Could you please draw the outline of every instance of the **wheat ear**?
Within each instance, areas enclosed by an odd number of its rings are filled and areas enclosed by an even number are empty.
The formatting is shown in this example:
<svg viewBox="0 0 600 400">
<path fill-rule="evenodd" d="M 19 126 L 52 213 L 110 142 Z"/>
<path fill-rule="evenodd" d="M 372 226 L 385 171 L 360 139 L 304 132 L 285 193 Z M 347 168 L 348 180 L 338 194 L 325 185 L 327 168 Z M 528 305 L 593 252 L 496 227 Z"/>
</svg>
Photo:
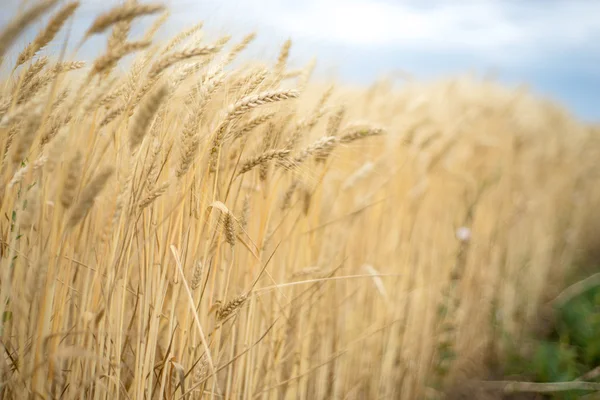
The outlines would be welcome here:
<svg viewBox="0 0 600 400">
<path fill-rule="evenodd" d="M 243 162 L 238 175 L 244 174 L 256 167 L 264 164 L 270 161 L 275 159 L 283 163 L 287 158 L 291 150 L 281 149 L 283 150 L 268 150 L 261 154 L 257 156 L 247 160 Z"/>
<path fill-rule="evenodd" d="M 379 136 L 385 134 L 384 130 L 380 128 L 361 128 L 346 134 L 340 137 L 340 143 L 346 144 L 357 140 L 369 137 L 375 136 Z"/>
<path fill-rule="evenodd" d="M 190 28 L 183 31 L 174 36 L 171 40 L 165 47 L 162 54 L 166 54 L 177 46 L 182 42 L 197 32 L 201 30 L 204 24 L 203 22 L 200 22 Z"/>
<path fill-rule="evenodd" d="M 129 133 L 129 141 L 130 149 L 133 153 L 141 143 L 149 128 L 161 104 L 171 90 L 168 84 L 163 84 L 150 95 L 144 102 L 138 110 Z"/>
<path fill-rule="evenodd" d="M 52 17 L 46 26 L 24 50 L 18 55 L 16 66 L 19 66 L 30 60 L 35 54 L 53 40 L 68 18 L 73 14 L 80 4 L 77 0 L 66 4 Z"/>
<path fill-rule="evenodd" d="M 195 57 L 204 56 L 212 54 L 218 52 L 221 48 L 220 46 L 210 45 L 205 46 L 189 50 L 185 50 L 171 54 L 165 57 L 161 60 L 156 63 L 151 69 L 148 75 L 150 79 L 153 79 L 175 63 Z"/>
<path fill-rule="evenodd" d="M 104 188 L 108 180 L 114 171 L 114 167 L 107 167 L 100 172 L 100 173 L 96 175 L 90 183 L 86 186 L 81 195 L 78 202 L 74 208 L 72 213 L 69 218 L 68 222 L 68 226 L 72 228 L 78 224 L 87 214 L 89 210 L 93 205 L 96 198 Z"/>
<path fill-rule="evenodd" d="M 33 6 L 11 21 L 5 27 L 0 33 L 0 66 L 5 54 L 17 38 L 27 27 L 58 2 L 58 0 L 44 0 Z"/>
<path fill-rule="evenodd" d="M 60 200 L 61 203 L 64 208 L 67 209 L 73 204 L 75 198 L 76 192 L 81 176 L 81 169 L 83 161 L 83 157 L 81 151 L 76 151 L 76 152 L 72 159 L 68 162 L 67 174 L 63 184 Z"/>
<path fill-rule="evenodd" d="M 244 294 L 230 301 L 223 306 L 218 309 L 216 316 L 218 321 L 223 321 L 238 309 L 246 300 L 248 296 Z"/>
<path fill-rule="evenodd" d="M 292 90 L 280 90 L 278 91 L 268 91 L 260 93 L 256 95 L 248 96 L 230 106 L 223 120 L 216 131 L 210 151 L 210 155 L 209 170 L 213 172 L 216 170 L 217 156 L 227 128 L 229 124 L 234 120 L 253 109 L 262 105 L 299 97 L 299 92 Z"/>
<path fill-rule="evenodd" d="M 103 32 L 110 27 L 117 23 L 121 22 L 130 21 L 141 16 L 155 14 L 164 10 L 164 6 L 157 4 L 148 4 L 144 5 L 132 4 L 123 4 L 125 5 L 118 6 L 105 13 L 100 15 L 95 19 L 90 27 L 85 34 L 84 40 L 94 34 L 98 34 Z"/>
<path fill-rule="evenodd" d="M 337 137 L 330 136 L 326 136 L 318 140 L 314 143 L 303 149 L 297 156 L 290 160 L 287 159 L 279 161 L 279 164 L 287 168 L 291 168 L 296 166 L 300 164 L 310 157 L 310 156 L 321 157 L 326 154 L 329 154 L 333 148 L 337 145 L 338 141 Z"/>
<path fill-rule="evenodd" d="M 88 76 L 88 81 L 94 76 L 113 68 L 120 59 L 129 54 L 146 48 L 150 45 L 150 42 L 142 41 L 134 42 L 126 43 L 96 59 L 92 68 Z"/>
</svg>

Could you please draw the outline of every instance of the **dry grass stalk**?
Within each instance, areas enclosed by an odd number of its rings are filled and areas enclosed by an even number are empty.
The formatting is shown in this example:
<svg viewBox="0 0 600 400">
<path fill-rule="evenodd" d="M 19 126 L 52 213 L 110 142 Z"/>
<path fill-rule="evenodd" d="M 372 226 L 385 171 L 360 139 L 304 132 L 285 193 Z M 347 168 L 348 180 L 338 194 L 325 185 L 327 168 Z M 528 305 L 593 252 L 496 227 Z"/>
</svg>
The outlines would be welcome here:
<svg viewBox="0 0 600 400">
<path fill-rule="evenodd" d="M 35 38 L 18 56 L 16 66 L 19 66 L 30 60 L 36 53 L 42 49 L 55 38 L 56 35 L 60 30 L 66 21 L 75 11 L 80 5 L 79 1 L 74 1 L 66 4 L 52 16 L 44 30 L 40 31 Z"/>
</svg>

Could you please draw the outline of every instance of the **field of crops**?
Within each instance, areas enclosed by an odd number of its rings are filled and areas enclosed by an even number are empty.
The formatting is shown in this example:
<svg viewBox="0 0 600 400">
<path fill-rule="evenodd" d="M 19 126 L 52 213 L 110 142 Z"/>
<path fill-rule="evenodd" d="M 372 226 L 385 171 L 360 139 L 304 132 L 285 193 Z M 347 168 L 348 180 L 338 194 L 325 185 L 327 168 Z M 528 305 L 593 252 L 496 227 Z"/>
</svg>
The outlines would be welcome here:
<svg viewBox="0 0 600 400">
<path fill-rule="evenodd" d="M 0 29 L 0 297 L 0 391 L 2 398 L 89 399 L 398 399 L 442 398 L 444 393 L 492 376 L 510 347 L 526 347 L 528 336 L 542 325 L 541 319 L 577 268 L 596 254 L 598 233 L 600 130 L 577 122 L 560 106 L 518 89 L 470 76 L 435 82 L 405 82 L 400 86 L 385 78 L 362 90 L 310 80 L 315 65 L 288 66 L 293 41 L 283 42 L 278 59 L 248 60 L 243 54 L 256 35 L 202 41 L 200 25 L 188 27 L 167 42 L 152 39 L 169 17 L 163 5 L 128 3 L 99 14 L 79 42 L 100 34 L 107 38 L 100 57 L 83 63 L 76 54 L 43 52 L 77 12 L 78 3 L 42 0 L 31 6 Z M 27 48 L 14 49 L 22 32 L 41 17 L 48 21 Z M 138 38 L 129 32 L 140 16 L 154 17 L 152 26 Z M 132 54 L 125 73 L 119 62 Z"/>
</svg>

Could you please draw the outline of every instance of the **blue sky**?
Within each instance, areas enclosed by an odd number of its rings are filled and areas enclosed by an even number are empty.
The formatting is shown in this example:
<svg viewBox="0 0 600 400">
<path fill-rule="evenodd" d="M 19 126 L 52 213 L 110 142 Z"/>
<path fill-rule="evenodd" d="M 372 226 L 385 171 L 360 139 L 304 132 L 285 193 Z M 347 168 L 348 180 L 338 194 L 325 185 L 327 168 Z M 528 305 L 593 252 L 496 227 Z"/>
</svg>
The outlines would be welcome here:
<svg viewBox="0 0 600 400">
<path fill-rule="evenodd" d="M 207 37 L 226 32 L 238 37 L 255 30 L 259 35 L 248 55 L 275 58 L 282 42 L 289 37 L 294 41 L 291 61 L 298 66 L 304 65 L 313 56 L 317 57 L 318 73 L 336 77 L 338 81 L 367 84 L 383 74 L 399 70 L 419 78 L 427 79 L 471 72 L 491 74 L 501 81 L 512 84 L 525 83 L 537 92 L 552 97 L 569 108 L 574 115 L 589 121 L 600 122 L 600 0 L 529 0 L 525 1 L 495 0 L 436 1 L 430 0 L 189 0 L 164 0 L 173 13 L 162 35 L 172 34 L 199 21 L 205 21 Z M 119 0 L 81 0 L 82 4 L 73 27 L 73 35 L 79 37 L 97 13 L 117 4 Z M 6 6 L 0 15 L 0 25 L 14 13 L 20 0 L 1 0 Z M 102 48 L 104 38 L 96 38 L 81 51 L 82 58 Z"/>
</svg>

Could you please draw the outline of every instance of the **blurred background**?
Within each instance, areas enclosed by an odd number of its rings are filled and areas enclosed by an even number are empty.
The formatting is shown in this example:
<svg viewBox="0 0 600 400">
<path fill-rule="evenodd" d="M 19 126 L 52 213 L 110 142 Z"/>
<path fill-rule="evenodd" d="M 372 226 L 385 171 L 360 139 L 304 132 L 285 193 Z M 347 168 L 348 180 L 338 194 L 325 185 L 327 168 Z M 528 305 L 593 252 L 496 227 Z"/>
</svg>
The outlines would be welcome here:
<svg viewBox="0 0 600 400">
<path fill-rule="evenodd" d="M 316 76 L 342 81 L 347 84 L 367 84 L 385 74 L 401 78 L 427 79 L 465 73 L 488 76 L 507 84 L 524 84 L 537 93 L 551 97 L 568 107 L 575 116 L 590 122 L 600 122 L 600 2 L 589 0 L 502 1 L 498 0 L 464 1 L 394 0 L 308 0 L 304 1 L 278 0 L 163 0 L 172 12 L 170 23 L 162 27 L 161 36 L 171 35 L 200 21 L 204 21 L 208 38 L 227 33 L 239 38 L 250 31 L 258 31 L 258 39 L 245 54 L 276 59 L 281 43 L 288 38 L 294 39 L 290 63 L 303 66 L 313 57 L 317 58 Z M 121 0 L 83 0 L 73 27 L 73 36 L 79 37 L 98 13 L 116 4 Z M 3 0 L 0 24 L 4 24 L 22 5 L 35 0 Z M 96 37 L 80 51 L 79 58 L 91 57 L 104 49 L 105 37 Z M 30 38 L 42 26 L 41 22 L 30 29 Z M 145 24 L 135 24 L 140 33 L 145 28 Z M 58 49 L 49 48 L 45 51 L 53 52 Z"/>
</svg>

